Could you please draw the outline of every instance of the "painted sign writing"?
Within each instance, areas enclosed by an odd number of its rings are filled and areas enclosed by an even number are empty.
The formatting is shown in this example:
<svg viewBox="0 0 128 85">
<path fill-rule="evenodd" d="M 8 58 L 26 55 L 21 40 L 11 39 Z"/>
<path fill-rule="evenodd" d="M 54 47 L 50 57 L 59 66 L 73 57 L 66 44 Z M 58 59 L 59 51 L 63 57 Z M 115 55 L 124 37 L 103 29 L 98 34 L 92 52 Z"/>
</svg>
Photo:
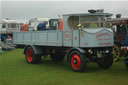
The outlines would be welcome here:
<svg viewBox="0 0 128 85">
<path fill-rule="evenodd" d="M 99 41 L 110 40 L 112 39 L 96 39 Z"/>
<path fill-rule="evenodd" d="M 97 35 L 96 38 L 98 41 L 103 41 L 98 43 L 100 44 L 98 45 L 112 45 L 112 41 L 111 43 L 112 37 L 111 39 L 112 35 L 113 34 L 107 33 L 101 33 Z M 104 36 L 109 36 L 107 38 Z M 102 37 L 103 36 L 105 37 Z M 104 41 L 106 42 L 103 42 Z"/>
<path fill-rule="evenodd" d="M 97 35 L 96 38 L 98 38 L 102 36 L 112 36 L 112 34 L 106 33 L 101 33 Z"/>
<path fill-rule="evenodd" d="M 99 43 L 99 45 L 112 45 L 112 43 L 110 42 L 107 42 L 103 43 Z"/>
<path fill-rule="evenodd" d="M 71 40 L 71 32 L 69 31 L 65 31 L 64 34 L 64 40 L 67 41 Z"/>
<path fill-rule="evenodd" d="M 84 43 L 82 44 L 87 46 L 88 44 L 89 43 Z"/>
</svg>

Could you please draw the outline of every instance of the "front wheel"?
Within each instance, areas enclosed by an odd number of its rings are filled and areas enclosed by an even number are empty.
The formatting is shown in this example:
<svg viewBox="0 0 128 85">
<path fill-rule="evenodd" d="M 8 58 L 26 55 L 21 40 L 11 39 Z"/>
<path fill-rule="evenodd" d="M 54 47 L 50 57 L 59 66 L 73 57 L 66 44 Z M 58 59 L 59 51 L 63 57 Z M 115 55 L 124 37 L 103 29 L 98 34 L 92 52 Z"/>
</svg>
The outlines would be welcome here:
<svg viewBox="0 0 128 85">
<path fill-rule="evenodd" d="M 34 64 L 40 63 L 41 59 L 41 55 L 37 55 L 35 54 L 33 49 L 31 48 L 33 47 L 27 47 L 25 51 L 25 55 L 27 63 Z"/>
<path fill-rule="evenodd" d="M 81 72 L 85 71 L 86 66 L 87 62 L 86 63 L 86 58 L 83 54 L 78 51 L 72 51 L 69 55 L 70 60 L 69 58 L 70 61 L 70 65 L 73 71 L 77 72 Z"/>
<path fill-rule="evenodd" d="M 109 54 L 102 54 L 102 58 L 98 59 L 97 62 L 99 66 L 99 67 L 104 68 L 106 69 L 111 67 L 113 63 L 113 57 L 111 53 L 107 53 Z"/>
</svg>

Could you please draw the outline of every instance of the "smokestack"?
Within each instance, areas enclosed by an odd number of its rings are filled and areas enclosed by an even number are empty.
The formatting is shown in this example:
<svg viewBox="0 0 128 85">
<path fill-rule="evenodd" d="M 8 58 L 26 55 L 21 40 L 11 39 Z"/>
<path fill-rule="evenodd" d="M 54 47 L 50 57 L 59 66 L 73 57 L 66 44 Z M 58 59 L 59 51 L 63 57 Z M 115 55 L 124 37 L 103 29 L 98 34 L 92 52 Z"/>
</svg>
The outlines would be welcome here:
<svg viewBox="0 0 128 85">
<path fill-rule="evenodd" d="M 96 10 L 92 9 L 88 10 L 89 13 L 96 13 Z"/>
<path fill-rule="evenodd" d="M 116 18 L 121 18 L 121 14 L 116 14 Z"/>
</svg>

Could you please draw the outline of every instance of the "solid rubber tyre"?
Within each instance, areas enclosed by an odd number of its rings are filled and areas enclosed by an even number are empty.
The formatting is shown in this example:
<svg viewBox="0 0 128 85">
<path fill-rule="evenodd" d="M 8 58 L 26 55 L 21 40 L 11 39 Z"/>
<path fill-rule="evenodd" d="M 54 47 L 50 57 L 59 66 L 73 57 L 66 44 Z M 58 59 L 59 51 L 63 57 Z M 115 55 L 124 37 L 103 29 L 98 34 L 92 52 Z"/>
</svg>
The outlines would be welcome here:
<svg viewBox="0 0 128 85">
<path fill-rule="evenodd" d="M 78 51 L 75 50 L 73 51 L 69 54 L 69 62 L 71 67 L 73 71 L 78 72 L 84 72 L 86 68 L 87 62 L 86 63 L 86 58 L 83 54 Z"/>
<path fill-rule="evenodd" d="M 33 49 L 31 48 L 33 47 L 27 47 L 25 51 L 25 55 L 27 63 L 32 64 L 36 64 L 40 63 L 41 59 L 41 55 L 39 55 L 35 54 Z"/>
<path fill-rule="evenodd" d="M 99 60 L 99 58 L 97 62 L 99 66 L 100 67 L 106 69 L 110 68 L 112 66 L 113 62 L 113 57 L 111 53 L 106 54 L 102 55 L 104 57 Z"/>
</svg>

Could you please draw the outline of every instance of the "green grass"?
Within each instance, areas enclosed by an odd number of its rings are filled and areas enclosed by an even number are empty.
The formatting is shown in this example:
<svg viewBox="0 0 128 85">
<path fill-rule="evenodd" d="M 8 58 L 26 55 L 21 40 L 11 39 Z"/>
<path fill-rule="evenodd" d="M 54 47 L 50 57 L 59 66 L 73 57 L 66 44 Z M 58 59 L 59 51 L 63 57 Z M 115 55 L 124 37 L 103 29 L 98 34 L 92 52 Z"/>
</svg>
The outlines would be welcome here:
<svg viewBox="0 0 128 85">
<path fill-rule="evenodd" d="M 87 71 L 83 73 L 75 72 L 73 72 L 69 66 L 64 62 L 66 61 L 58 62 L 53 62 L 50 60 L 46 60 L 40 64 L 27 64 L 25 60 L 25 58 L 23 54 L 23 49 L 16 49 L 12 51 L 5 51 L 3 55 L 0 55 L 0 85 L 128 85 L 128 70 L 123 63 L 119 63 L 119 62 L 113 64 L 113 66 L 109 69 L 105 70 L 101 69 L 94 63 L 88 63 L 87 67 Z"/>
</svg>

